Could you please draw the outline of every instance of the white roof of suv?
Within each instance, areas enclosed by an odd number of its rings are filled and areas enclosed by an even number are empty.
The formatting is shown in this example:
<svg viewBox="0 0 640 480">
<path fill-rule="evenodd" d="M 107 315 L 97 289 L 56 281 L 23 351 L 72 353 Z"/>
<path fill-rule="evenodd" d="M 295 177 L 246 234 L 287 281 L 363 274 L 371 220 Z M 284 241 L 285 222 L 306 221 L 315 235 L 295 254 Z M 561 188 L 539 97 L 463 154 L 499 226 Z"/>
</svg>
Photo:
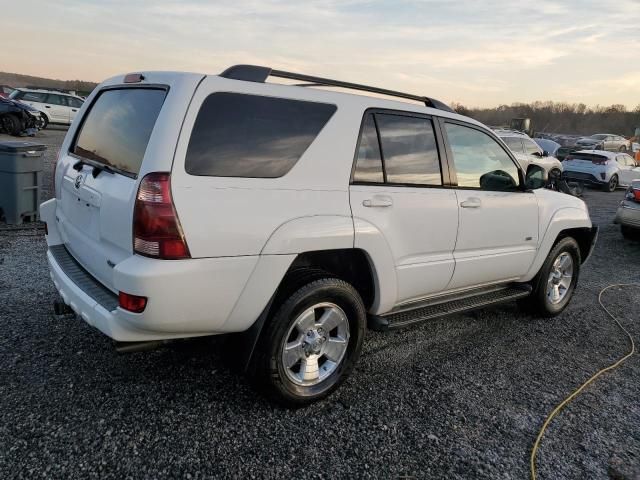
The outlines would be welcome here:
<svg viewBox="0 0 640 480">
<path fill-rule="evenodd" d="M 34 92 L 47 93 L 67 96 L 76 98 L 82 101 L 86 99 L 75 94 L 70 93 L 58 90 L 54 90 L 34 88 L 21 87 L 17 87 L 15 90 L 27 92 Z"/>
</svg>

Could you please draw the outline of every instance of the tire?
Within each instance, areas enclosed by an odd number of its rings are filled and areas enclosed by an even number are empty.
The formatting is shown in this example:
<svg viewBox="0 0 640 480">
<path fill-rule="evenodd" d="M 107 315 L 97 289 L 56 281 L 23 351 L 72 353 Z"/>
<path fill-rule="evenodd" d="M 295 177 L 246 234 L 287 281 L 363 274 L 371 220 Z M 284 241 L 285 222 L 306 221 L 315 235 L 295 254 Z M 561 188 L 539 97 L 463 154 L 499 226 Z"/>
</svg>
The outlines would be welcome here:
<svg viewBox="0 0 640 480">
<path fill-rule="evenodd" d="M 633 228 L 625 225 L 621 225 L 621 233 L 624 238 L 630 240 L 640 240 L 640 229 Z"/>
<path fill-rule="evenodd" d="M 10 114 L 2 116 L 0 120 L 3 128 L 8 134 L 16 136 L 20 134 L 22 128 L 20 119 L 16 115 Z"/>
<path fill-rule="evenodd" d="M 568 305 L 575 290 L 579 277 L 581 258 L 578 243 L 571 237 L 564 237 L 557 242 L 551 250 L 540 270 L 532 282 L 533 290 L 530 296 L 518 303 L 522 308 L 546 317 L 553 317 L 560 314 Z M 563 272 L 563 268 L 560 264 L 567 261 L 567 257 L 571 258 L 571 279 L 559 275 L 558 271 Z M 551 282 L 559 288 L 560 298 L 552 299 L 553 292 L 549 292 Z M 564 272 L 568 270 L 569 264 L 564 263 Z M 558 281 L 562 283 L 554 283 Z"/>
<path fill-rule="evenodd" d="M 46 114 L 42 113 L 40 113 L 40 117 L 41 119 L 39 123 L 38 121 L 38 127 L 41 131 L 42 130 L 46 129 L 49 123 L 49 120 Z"/>
<path fill-rule="evenodd" d="M 627 147 L 625 145 L 621 145 L 619 148 L 619 151 L 624 153 L 625 152 L 627 151 Z"/>
<path fill-rule="evenodd" d="M 603 185 L 603 190 L 606 192 L 614 192 L 616 189 L 618 185 L 618 178 L 617 174 L 613 174 L 609 181 L 609 182 Z"/>
<path fill-rule="evenodd" d="M 326 276 L 306 283 L 281 302 L 267 321 L 258 341 L 250 370 L 251 382 L 270 398 L 287 407 L 300 407 L 322 399 L 334 391 L 351 373 L 360 355 L 366 324 L 366 311 L 360 295 L 350 284 L 338 279 Z M 326 331 L 322 330 L 323 322 Z"/>
</svg>

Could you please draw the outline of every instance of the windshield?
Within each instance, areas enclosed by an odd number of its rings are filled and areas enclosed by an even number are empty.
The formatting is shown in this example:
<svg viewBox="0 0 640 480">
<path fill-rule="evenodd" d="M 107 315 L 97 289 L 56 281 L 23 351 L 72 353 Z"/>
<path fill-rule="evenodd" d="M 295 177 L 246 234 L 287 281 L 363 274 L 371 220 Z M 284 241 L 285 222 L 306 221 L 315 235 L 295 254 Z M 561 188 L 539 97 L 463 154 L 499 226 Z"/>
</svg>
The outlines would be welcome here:
<svg viewBox="0 0 640 480">
<path fill-rule="evenodd" d="M 137 88 L 123 88 L 103 91 L 98 95 L 84 119 L 71 152 L 85 159 L 105 165 L 130 176 L 136 176 L 139 172 L 147 145 L 166 95 L 165 89 Z"/>
<path fill-rule="evenodd" d="M 608 136 L 605 134 L 596 134 L 594 135 L 593 135 L 589 138 L 600 140 L 606 139 L 605 138 Z"/>
</svg>

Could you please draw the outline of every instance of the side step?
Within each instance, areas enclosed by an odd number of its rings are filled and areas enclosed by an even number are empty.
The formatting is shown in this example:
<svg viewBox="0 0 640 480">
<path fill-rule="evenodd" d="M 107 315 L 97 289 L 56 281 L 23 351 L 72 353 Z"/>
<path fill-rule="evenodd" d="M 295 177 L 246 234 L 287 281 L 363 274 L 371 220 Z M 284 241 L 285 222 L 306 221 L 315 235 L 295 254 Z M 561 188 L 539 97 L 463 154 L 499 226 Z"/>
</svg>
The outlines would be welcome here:
<svg viewBox="0 0 640 480">
<path fill-rule="evenodd" d="M 467 293 L 465 297 L 459 296 L 438 301 L 434 300 L 432 304 L 424 305 L 410 309 L 388 313 L 380 316 L 370 315 L 368 319 L 368 328 L 377 331 L 387 331 L 406 327 L 421 322 L 477 309 L 496 304 L 512 301 L 529 296 L 532 291 L 532 286 L 525 284 L 519 284 L 489 291 L 476 292 L 472 294 Z"/>
</svg>

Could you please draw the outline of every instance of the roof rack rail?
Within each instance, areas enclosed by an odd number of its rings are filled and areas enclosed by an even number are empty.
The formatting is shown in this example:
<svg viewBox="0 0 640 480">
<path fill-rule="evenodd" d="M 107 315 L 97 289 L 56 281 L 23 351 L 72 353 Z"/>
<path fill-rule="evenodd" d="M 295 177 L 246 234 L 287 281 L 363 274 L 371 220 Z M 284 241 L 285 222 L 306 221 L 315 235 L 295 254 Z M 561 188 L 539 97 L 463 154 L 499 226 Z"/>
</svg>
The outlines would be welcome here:
<svg viewBox="0 0 640 480">
<path fill-rule="evenodd" d="M 428 107 L 434 108 L 448 112 L 455 113 L 455 111 L 442 102 L 429 97 L 416 95 L 402 92 L 342 81 L 272 69 L 269 67 L 250 65 L 235 65 L 222 72 L 219 76 L 230 79 L 264 83 L 269 76 L 294 80 L 305 82 L 306 83 L 296 85 L 306 87 L 323 86 L 337 87 L 374 93 L 417 101 L 423 103 Z"/>
</svg>

